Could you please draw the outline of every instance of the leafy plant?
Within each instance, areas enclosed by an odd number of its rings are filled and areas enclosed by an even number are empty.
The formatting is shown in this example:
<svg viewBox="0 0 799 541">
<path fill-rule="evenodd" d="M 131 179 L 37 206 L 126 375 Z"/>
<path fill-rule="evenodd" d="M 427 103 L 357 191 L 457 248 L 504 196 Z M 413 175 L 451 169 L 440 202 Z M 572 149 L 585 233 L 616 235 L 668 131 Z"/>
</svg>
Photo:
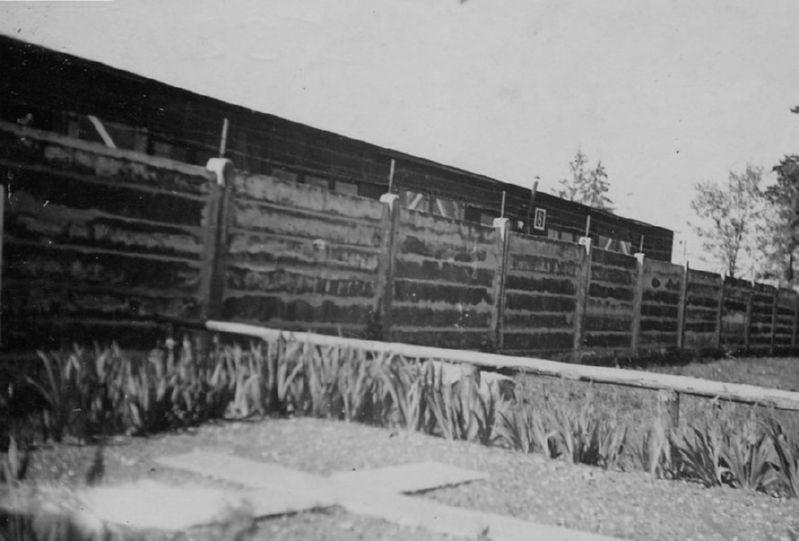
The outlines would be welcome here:
<svg viewBox="0 0 799 541">
<path fill-rule="evenodd" d="M 434 385 L 429 395 L 428 404 L 436 422 L 436 426 L 444 438 L 449 439 L 464 440 L 468 438 L 470 428 L 471 412 L 465 408 L 460 393 L 454 393 L 451 385 L 442 384 L 440 380 Z"/>
<path fill-rule="evenodd" d="M 593 169 L 587 169 L 589 159 L 579 148 L 573 161 L 569 164 L 572 175 L 572 179 L 563 179 L 559 182 L 562 188 L 557 192 L 559 197 L 601 209 L 613 210 L 613 204 L 607 194 L 609 187 L 608 176 L 603 163 L 599 160 Z"/>
<path fill-rule="evenodd" d="M 232 378 L 231 386 L 233 390 L 233 397 L 229 407 L 236 416 L 248 417 L 254 414 L 265 414 L 265 399 L 262 392 L 263 388 L 264 359 L 259 346 L 252 344 L 249 352 L 245 352 L 238 344 L 234 344 L 229 350 L 230 354 L 228 361 L 228 373 Z M 220 371 L 219 377 L 225 372 Z M 213 381 L 218 385 L 219 381 Z"/>
<path fill-rule="evenodd" d="M 471 412 L 471 419 L 474 423 L 474 428 L 468 435 L 470 440 L 475 440 L 484 445 L 490 445 L 495 440 L 495 427 L 498 421 L 499 403 L 497 398 L 498 394 L 492 391 L 491 386 L 486 394 L 482 393 L 474 380 L 469 379 L 464 383 L 470 387 L 469 392 L 473 398 L 470 400 Z M 463 385 L 464 381 L 459 382 Z"/>
<path fill-rule="evenodd" d="M 671 473 L 671 465 L 672 447 L 661 418 L 656 418 L 651 425 L 637 442 L 631 446 L 633 456 L 643 470 L 652 475 L 659 478 L 668 477 Z"/>
<path fill-rule="evenodd" d="M 338 392 L 341 397 L 344 418 L 348 421 L 377 422 L 380 416 L 380 389 L 379 380 L 373 376 L 371 368 L 376 364 L 367 360 L 364 352 L 355 350 L 348 350 L 349 356 L 343 364 L 339 375 L 338 386 Z"/>
<path fill-rule="evenodd" d="M 170 424 L 170 415 L 172 408 L 172 395 L 178 390 L 170 383 L 171 378 L 160 372 L 156 363 L 156 373 L 152 376 L 147 364 L 141 366 L 136 370 L 132 369 L 127 378 L 126 387 L 126 394 L 130 417 L 130 425 L 128 431 L 134 434 L 147 434 L 168 428 Z"/>
<path fill-rule="evenodd" d="M 534 452 L 541 452 L 551 459 L 555 453 L 554 431 L 546 431 L 541 415 L 530 407 L 518 408 L 513 408 L 506 403 L 499 409 L 497 429 L 498 438 L 512 448 L 528 454 Z"/>
<path fill-rule="evenodd" d="M 715 408 L 706 412 L 705 420 L 688 427 L 670 427 L 661 399 L 650 426 L 638 441 L 628 435 L 628 427 L 614 415 L 598 411 L 592 392 L 579 401 L 544 389 L 544 402 L 534 407 L 504 396 L 495 384 L 480 386 L 478 377 L 465 377 L 453 382 L 445 381 L 441 363 L 341 346 L 322 346 L 282 339 L 250 344 L 249 348 L 216 345 L 210 356 L 197 354 L 187 339 L 178 347 L 157 348 L 145 359 L 130 358 L 116 347 L 72 350 L 60 353 L 39 353 L 42 363 L 39 377 L 21 377 L 0 394 L 0 420 L 25 419 L 28 412 L 12 417 L 12 405 L 27 404 L 41 414 L 47 437 L 55 440 L 68 436 L 83 439 L 114 432 L 144 434 L 197 424 L 216 417 L 261 415 L 270 412 L 288 412 L 401 426 L 451 439 L 476 441 L 485 445 L 500 444 L 526 453 L 543 452 L 545 456 L 609 468 L 617 465 L 623 453 L 630 453 L 643 469 L 660 477 L 684 477 L 711 486 L 723 484 L 796 496 L 799 489 L 799 447 L 774 419 L 764 431 L 753 412 L 743 425 Z M 6 427 L 3 445 L 8 447 L 0 473 L 7 482 L 24 476 L 27 444 Z M 102 477 L 102 444 L 90 475 L 92 479 Z M 22 399 L 27 391 L 38 399 Z"/>
<path fill-rule="evenodd" d="M 776 467 L 781 479 L 780 481 L 789 496 L 794 497 L 799 497 L 799 444 L 795 441 L 791 441 L 780 423 L 772 418 L 768 418 L 768 423 L 767 434 L 772 443 L 776 456 Z"/>
<path fill-rule="evenodd" d="M 332 417 L 337 418 L 343 408 L 339 391 L 339 374 L 341 367 L 340 348 L 334 347 L 315 347 L 307 343 L 304 353 L 305 371 L 310 397 L 310 411 L 312 415 L 319 417 Z"/>
<path fill-rule="evenodd" d="M 678 475 L 700 482 L 707 487 L 722 485 L 730 469 L 722 462 L 723 442 L 720 425 L 716 423 L 706 423 L 703 427 L 695 426 L 687 427 L 680 431 L 673 431 L 672 443 L 676 451 Z"/>
<path fill-rule="evenodd" d="M 43 383 L 28 377 L 28 383 L 36 388 L 46 400 L 49 406 L 45 419 L 46 428 L 50 436 L 56 441 L 60 441 L 68 428 L 72 408 L 70 398 L 79 396 L 79 391 L 76 387 L 76 375 L 79 368 L 74 356 L 67 357 L 65 361 L 59 362 L 60 358 L 50 356 L 39 350 L 38 355 L 44 366 L 46 377 Z"/>
<path fill-rule="evenodd" d="M 382 401 L 385 420 L 397 424 L 410 430 L 432 432 L 434 419 L 428 402 L 430 393 L 436 380 L 436 374 L 432 363 L 420 363 L 416 361 L 409 361 L 401 356 L 385 355 L 374 361 L 378 377 L 382 385 Z"/>
<path fill-rule="evenodd" d="M 498 394 L 490 392 L 483 394 L 474 378 L 464 378 L 451 384 L 444 382 L 440 367 L 432 370 L 432 384 L 429 389 L 428 403 L 437 427 L 444 437 L 448 439 L 473 440 L 488 445 L 495 440 L 494 428 L 498 420 Z"/>
<path fill-rule="evenodd" d="M 602 419 L 597 415 L 591 396 L 577 408 L 566 402 L 553 403 L 550 417 L 554 430 L 554 439 L 558 455 L 563 457 L 570 462 L 601 466 L 607 468 L 616 464 L 624 444 L 626 429 L 611 419 Z"/>
<path fill-rule="evenodd" d="M 708 181 L 695 184 L 695 196 L 691 206 L 699 220 L 692 226 L 702 242 L 702 247 L 706 254 L 725 269 L 727 276 L 734 277 L 740 274 L 742 256 L 753 252 L 756 248 L 756 226 L 765 213 L 763 206 L 764 199 L 761 187 L 763 172 L 761 168 L 747 165 L 743 172 L 730 171 L 727 184 Z"/>
<path fill-rule="evenodd" d="M 300 343 L 281 340 L 265 344 L 267 348 L 265 365 L 266 397 L 266 405 L 268 410 L 283 413 L 294 411 L 305 401 L 306 385 L 303 375 L 305 367 L 301 361 L 302 347 Z"/>
<path fill-rule="evenodd" d="M 20 449 L 17 441 L 14 436 L 10 436 L 8 448 L 0 468 L 0 482 L 11 484 L 21 481 L 25 478 L 30 461 L 30 452 L 28 448 Z"/>
<path fill-rule="evenodd" d="M 235 400 L 236 380 L 224 362 L 215 362 L 212 367 L 206 367 L 207 380 L 209 389 L 202 396 L 207 418 L 212 419 L 218 419 L 223 418 L 231 404 Z"/>
<path fill-rule="evenodd" d="M 729 484 L 734 487 L 755 490 L 765 490 L 779 479 L 775 465 L 777 459 L 772 441 L 767 432 L 758 430 L 757 423 L 752 411 L 739 431 L 728 426 L 724 436 L 724 446 L 720 458 L 722 463 L 728 470 L 730 474 Z"/>
</svg>

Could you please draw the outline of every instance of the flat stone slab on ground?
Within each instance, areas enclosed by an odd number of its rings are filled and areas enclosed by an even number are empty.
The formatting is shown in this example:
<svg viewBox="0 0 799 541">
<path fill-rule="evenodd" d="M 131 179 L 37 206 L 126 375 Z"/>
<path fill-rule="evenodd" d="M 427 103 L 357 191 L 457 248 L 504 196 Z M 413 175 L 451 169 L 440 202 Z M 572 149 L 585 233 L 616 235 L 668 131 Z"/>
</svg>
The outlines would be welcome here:
<svg viewBox="0 0 799 541">
<path fill-rule="evenodd" d="M 295 498 L 298 504 L 302 506 L 299 510 L 315 507 L 335 505 L 336 499 L 329 484 L 324 478 L 284 467 L 277 464 L 244 459 L 231 454 L 197 451 L 179 455 L 157 458 L 156 462 L 170 468 L 193 472 L 210 478 L 233 483 L 252 489 L 268 489 L 277 494 L 283 494 Z"/>
<path fill-rule="evenodd" d="M 350 496 L 340 504 L 350 513 L 377 518 L 410 527 L 423 528 L 448 535 L 466 537 L 472 539 L 488 539 L 492 541 L 514 541 L 531 540 L 554 541 L 609 541 L 616 539 L 595 533 L 578 531 L 562 527 L 539 524 L 507 516 L 440 504 L 423 498 L 399 495 L 394 495 L 361 493 Z"/>
<path fill-rule="evenodd" d="M 318 477 L 279 466 L 217 453 L 197 452 L 158 459 L 160 464 L 239 484 L 252 489 L 246 493 L 256 512 L 256 517 L 265 516 L 262 510 L 273 510 L 273 505 L 282 503 L 281 494 L 293 494 L 299 504 L 303 504 L 303 495 L 312 500 L 318 495 L 318 502 L 332 501 L 331 505 L 339 505 L 351 513 L 375 517 L 402 525 L 424 528 L 449 535 L 472 537 L 486 535 L 489 539 L 513 541 L 540 539 L 560 541 L 607 541 L 611 538 L 597 534 L 538 524 L 501 515 L 448 506 L 420 498 L 400 495 L 401 492 L 410 493 L 486 478 L 484 474 L 432 462 L 411 464 L 350 472 L 335 473 L 328 478 Z M 292 511 L 308 510 L 313 507 L 298 505 Z"/>
<path fill-rule="evenodd" d="M 480 480 L 487 480 L 487 475 L 477 472 L 435 462 L 425 462 L 335 473 L 326 478 L 290 469 L 276 464 L 250 460 L 227 454 L 195 451 L 190 453 L 155 459 L 159 464 L 173 468 L 189 471 L 211 478 L 238 484 L 248 488 L 269 488 L 278 491 L 301 492 L 314 491 L 333 498 L 332 487 L 350 485 L 395 493 L 413 493 Z"/>
<path fill-rule="evenodd" d="M 250 503 L 246 491 L 216 488 L 189 483 L 178 486 L 173 486 L 150 480 L 139 481 L 115 486 L 82 487 L 71 489 L 67 487 L 45 485 L 28 487 L 0 494 L 0 509 L 20 515 L 48 516 L 55 520 L 61 517 L 86 534 L 83 538 L 108 538 L 109 526 L 120 526 L 135 531 L 155 530 L 169 532 L 180 532 L 196 526 L 227 522 L 239 511 L 249 516 L 254 506 Z"/>
<path fill-rule="evenodd" d="M 99 521 L 121 525 L 139 530 L 150 529 L 169 531 L 183 531 L 195 526 L 225 521 L 235 509 L 250 509 L 244 492 L 193 485 L 171 486 L 148 480 L 144 480 L 135 483 L 117 486 L 85 488 L 76 495 L 83 508 L 82 513 L 91 522 Z"/>
</svg>

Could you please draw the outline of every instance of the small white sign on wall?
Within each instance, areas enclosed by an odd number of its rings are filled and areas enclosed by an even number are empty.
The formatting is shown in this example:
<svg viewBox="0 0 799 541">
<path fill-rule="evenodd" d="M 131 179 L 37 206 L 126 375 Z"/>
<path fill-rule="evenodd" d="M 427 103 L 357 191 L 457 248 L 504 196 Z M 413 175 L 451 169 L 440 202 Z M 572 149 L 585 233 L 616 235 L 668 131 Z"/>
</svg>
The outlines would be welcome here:
<svg viewBox="0 0 799 541">
<path fill-rule="evenodd" d="M 534 229 L 542 231 L 546 229 L 546 209 L 539 208 L 535 208 L 534 221 L 533 225 Z"/>
</svg>

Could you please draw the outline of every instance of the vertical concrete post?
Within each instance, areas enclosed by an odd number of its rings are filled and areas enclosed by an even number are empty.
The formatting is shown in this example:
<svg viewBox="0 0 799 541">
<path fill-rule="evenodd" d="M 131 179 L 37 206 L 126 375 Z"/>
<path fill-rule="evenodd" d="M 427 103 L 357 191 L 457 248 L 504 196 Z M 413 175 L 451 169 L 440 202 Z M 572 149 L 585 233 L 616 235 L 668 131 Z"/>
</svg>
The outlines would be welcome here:
<svg viewBox="0 0 799 541">
<path fill-rule="evenodd" d="M 216 175 L 216 181 L 210 186 L 208 209 L 204 231 L 203 243 L 205 248 L 200 272 L 201 316 L 205 320 L 220 316 L 220 309 L 223 281 L 223 258 L 226 248 L 221 245 L 225 242 L 224 233 L 227 212 L 229 187 L 234 173 L 234 165 L 230 160 L 222 158 L 210 158 L 205 167 Z"/>
<path fill-rule="evenodd" d="M 583 256 L 580 269 L 578 275 L 574 321 L 574 337 L 572 357 L 573 362 L 577 363 L 581 362 L 584 338 L 587 304 L 591 277 L 592 239 L 589 237 L 581 237 L 578 243 L 585 247 L 585 252 Z"/>
<path fill-rule="evenodd" d="M 753 303 L 754 291 L 750 289 L 748 293 L 745 317 L 744 340 L 744 349 L 747 354 L 750 350 L 751 321 L 752 319 Z"/>
<path fill-rule="evenodd" d="M 720 275 L 719 298 L 716 313 L 716 330 L 714 338 L 714 346 L 716 351 L 720 351 L 722 343 L 722 333 L 723 319 L 724 301 L 726 286 L 725 287 L 726 281 L 724 275 Z"/>
<path fill-rule="evenodd" d="M 777 318 L 780 289 L 778 285 L 774 290 L 773 298 L 771 320 L 771 330 L 769 354 L 773 356 L 775 354 L 776 334 Z"/>
<path fill-rule="evenodd" d="M 683 273 L 678 311 L 678 323 L 677 348 L 681 350 L 684 348 L 685 340 L 685 330 L 686 310 L 688 302 L 688 284 L 690 267 L 687 261 L 684 266 Z"/>
<path fill-rule="evenodd" d="M 637 358 L 640 354 L 640 340 L 642 312 L 642 305 L 644 285 L 645 254 L 640 252 L 635 254 L 637 265 L 637 278 L 634 291 L 633 306 L 633 314 L 632 331 L 631 348 L 632 356 Z"/>
<path fill-rule="evenodd" d="M 792 330 L 791 339 L 791 343 L 792 355 L 795 351 L 797 346 L 797 334 L 799 330 L 799 297 L 794 294 L 794 309 Z"/>
<path fill-rule="evenodd" d="M 505 283 L 507 270 L 509 246 L 509 237 L 510 233 L 509 224 L 509 219 L 505 218 L 495 218 L 492 226 L 498 231 L 499 237 L 498 241 L 499 245 L 499 268 L 495 269 L 494 278 L 492 285 L 493 308 L 491 316 L 492 341 L 497 351 L 501 350 L 504 345 L 503 331 L 505 299 Z"/>
<path fill-rule="evenodd" d="M 394 291 L 393 287 L 397 237 L 399 226 L 399 196 L 394 193 L 384 193 L 379 200 L 385 205 L 384 220 L 384 235 L 379 265 L 381 270 L 376 293 L 377 301 L 376 314 L 379 320 L 379 330 L 380 338 L 391 342 L 392 310 Z"/>
</svg>

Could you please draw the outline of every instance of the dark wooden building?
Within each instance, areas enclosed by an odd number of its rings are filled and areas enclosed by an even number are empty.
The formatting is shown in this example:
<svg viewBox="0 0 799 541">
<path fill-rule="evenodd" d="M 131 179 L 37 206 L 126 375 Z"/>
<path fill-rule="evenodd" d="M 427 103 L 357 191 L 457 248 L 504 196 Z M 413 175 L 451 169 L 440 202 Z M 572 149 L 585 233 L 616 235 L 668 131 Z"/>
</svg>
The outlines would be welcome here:
<svg viewBox="0 0 799 541">
<path fill-rule="evenodd" d="M 649 258 L 671 261 L 673 231 L 598 210 L 541 192 L 532 195 L 530 189 L 494 179 L 217 100 L 97 63 L 0 36 L 0 119 L 20 123 L 42 129 L 197 164 L 219 155 L 224 131 L 224 153 L 238 168 L 373 198 L 387 192 L 391 175 L 392 190 L 399 193 L 404 206 L 462 220 L 489 223 L 504 211 L 514 229 L 574 242 L 585 233 L 586 225 L 590 220 L 590 235 L 599 247 L 629 254 L 642 250 Z"/>
</svg>

